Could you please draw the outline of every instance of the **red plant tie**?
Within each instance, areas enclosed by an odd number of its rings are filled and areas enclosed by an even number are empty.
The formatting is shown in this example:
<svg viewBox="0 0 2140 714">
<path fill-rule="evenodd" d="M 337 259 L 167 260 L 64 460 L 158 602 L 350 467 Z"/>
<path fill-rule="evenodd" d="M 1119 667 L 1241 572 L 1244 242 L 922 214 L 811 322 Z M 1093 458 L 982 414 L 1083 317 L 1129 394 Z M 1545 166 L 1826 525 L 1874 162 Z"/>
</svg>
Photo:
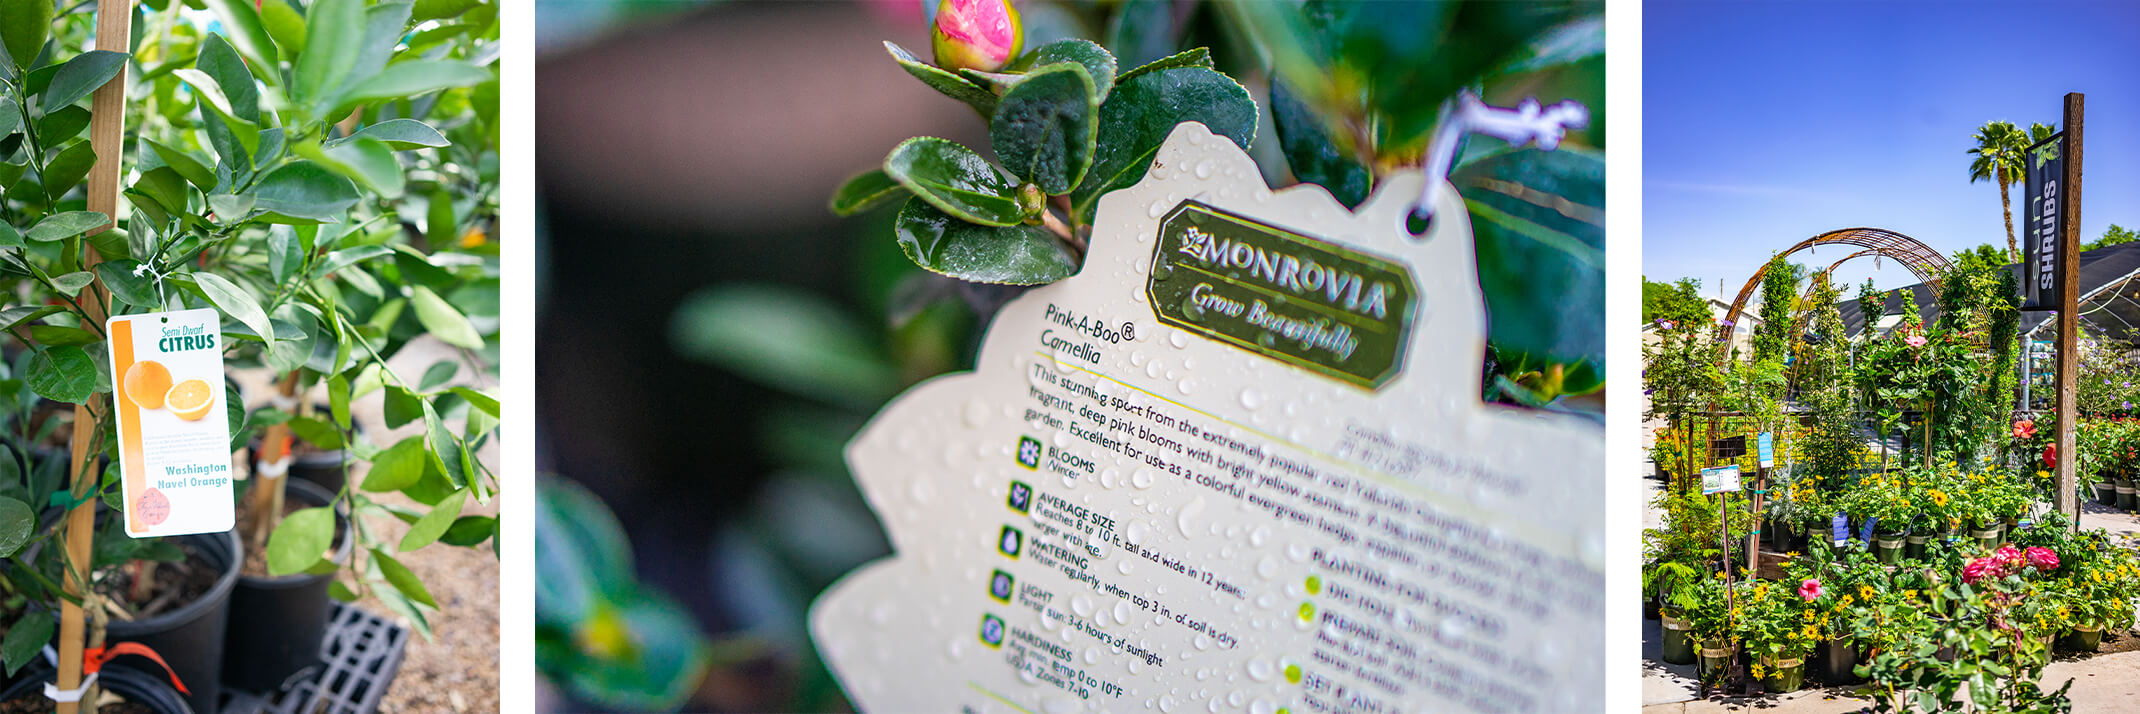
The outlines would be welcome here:
<svg viewBox="0 0 2140 714">
<path fill-rule="evenodd" d="M 145 645 L 135 642 L 123 642 L 106 648 L 87 648 L 84 652 L 84 674 L 97 673 L 103 665 L 119 656 L 131 654 L 141 656 L 149 659 L 165 669 L 171 682 L 180 693 L 190 695 L 190 692 L 175 672 L 157 652 Z"/>
</svg>

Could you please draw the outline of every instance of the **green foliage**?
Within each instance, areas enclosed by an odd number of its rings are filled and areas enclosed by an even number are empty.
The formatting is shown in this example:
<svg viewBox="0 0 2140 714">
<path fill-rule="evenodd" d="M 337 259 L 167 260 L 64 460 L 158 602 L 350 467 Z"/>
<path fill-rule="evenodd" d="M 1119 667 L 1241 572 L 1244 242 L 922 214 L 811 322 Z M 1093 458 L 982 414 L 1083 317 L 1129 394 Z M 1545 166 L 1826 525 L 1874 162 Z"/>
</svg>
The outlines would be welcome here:
<svg viewBox="0 0 2140 714">
<path fill-rule="evenodd" d="M 621 710 L 675 710 L 691 695 L 712 662 L 712 651 L 695 620 L 669 597 L 641 586 L 633 569 L 629 543 L 614 516 L 596 497 L 570 481 L 550 476 L 539 486 L 536 522 L 536 583 L 537 665 L 544 675 L 587 703 Z"/>
<path fill-rule="evenodd" d="M 24 349 L 0 377 L 0 436 L 11 454 L 0 467 L 0 504 L 117 500 L 116 477 L 76 495 L 64 491 L 65 459 L 14 460 L 49 446 L 51 428 L 26 416 L 38 401 L 108 405 L 112 388 L 98 315 L 213 307 L 224 314 L 225 363 L 234 369 L 266 369 L 302 388 L 326 385 L 332 414 L 313 414 L 312 405 L 242 411 L 242 399 L 227 396 L 235 448 L 271 424 L 287 424 L 301 439 L 353 462 L 384 459 L 372 476 L 343 490 L 331 507 L 300 509 L 260 542 L 274 574 L 335 568 L 320 557 L 338 529 L 332 508 L 362 517 L 432 517 L 372 500 L 379 494 L 402 490 L 422 504 L 456 504 L 438 519 L 454 527 L 460 501 L 489 501 L 499 479 L 471 455 L 491 439 L 500 415 L 497 398 L 475 388 L 404 378 L 388 363 L 413 341 L 428 337 L 460 350 L 459 359 L 495 377 L 499 272 L 496 243 L 499 137 L 496 3 L 482 0 L 419 3 L 318 0 L 299 9 L 286 0 L 151 3 L 137 14 L 134 46 L 88 51 L 93 12 L 54 14 L 47 0 L 6 0 L 0 8 L 7 59 L 0 70 L 0 285 L 25 305 L 0 314 Z M 428 635 L 423 613 L 437 606 L 421 583 L 390 557 L 372 528 L 343 526 L 359 545 L 344 592 L 374 595 Z M 348 403 L 383 391 L 399 395 L 426 420 L 426 438 L 384 450 L 353 430 Z M 129 84 L 121 155 L 93 157 L 85 97 L 123 71 Z M 120 161 L 132 183 L 120 187 L 132 211 L 111 217 L 88 211 L 81 179 L 97 158 Z M 11 584 L 27 589 L 58 579 L 63 567 L 56 555 L 6 573 Z M 496 520 L 466 522 L 455 544 L 495 544 Z M 161 552 L 120 536 L 98 553 L 145 559 Z M 95 454 L 116 459 L 108 421 L 83 432 Z M 14 526 L 0 505 L 0 546 Z M 32 541 L 60 536 L 57 525 L 32 534 Z"/>
<path fill-rule="evenodd" d="M 1708 304 L 1700 294 L 1700 283 L 1698 279 L 1684 277 L 1671 283 L 1650 281 L 1644 276 L 1642 319 L 1644 324 L 1655 324 L 1660 320 L 1681 324 L 1705 323 L 1711 320 Z"/>
<path fill-rule="evenodd" d="M 2088 251 L 2132 242 L 2140 239 L 2140 230 L 2128 229 L 2114 223 L 2108 227 L 2103 235 L 2098 240 L 2081 243 L 2080 251 Z"/>
</svg>

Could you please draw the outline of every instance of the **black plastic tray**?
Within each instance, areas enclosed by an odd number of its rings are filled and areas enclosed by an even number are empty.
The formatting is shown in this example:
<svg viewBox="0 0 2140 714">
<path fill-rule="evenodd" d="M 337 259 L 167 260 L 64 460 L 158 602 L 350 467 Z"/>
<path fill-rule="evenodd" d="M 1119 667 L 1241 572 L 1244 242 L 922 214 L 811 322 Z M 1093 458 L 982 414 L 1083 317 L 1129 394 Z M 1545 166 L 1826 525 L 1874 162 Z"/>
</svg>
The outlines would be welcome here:
<svg viewBox="0 0 2140 714">
<path fill-rule="evenodd" d="M 407 629 L 376 615 L 342 603 L 334 603 L 327 636 L 322 640 L 321 655 L 325 664 L 320 673 L 280 692 L 255 693 L 225 688 L 220 709 L 226 714 L 365 714 L 375 713 L 399 669 L 408 639 Z"/>
</svg>

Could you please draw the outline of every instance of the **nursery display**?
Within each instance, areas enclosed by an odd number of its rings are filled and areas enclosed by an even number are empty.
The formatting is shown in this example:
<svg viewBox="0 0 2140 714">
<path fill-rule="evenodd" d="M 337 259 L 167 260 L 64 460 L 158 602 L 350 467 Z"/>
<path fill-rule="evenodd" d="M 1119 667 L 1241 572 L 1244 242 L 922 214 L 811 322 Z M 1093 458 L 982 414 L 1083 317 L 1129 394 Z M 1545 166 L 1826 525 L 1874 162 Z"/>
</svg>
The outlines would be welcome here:
<svg viewBox="0 0 2140 714">
<path fill-rule="evenodd" d="M 15 676 L 49 643 L 60 655 L 57 677 L 64 690 L 103 662 L 166 676 L 198 711 L 215 711 L 220 686 L 267 693 L 293 685 L 313 670 L 333 598 L 384 605 L 423 632 L 439 604 L 400 558 L 435 543 L 495 547 L 496 518 L 462 514 L 463 505 L 492 499 L 499 479 L 474 453 L 493 437 L 500 408 L 495 395 L 455 383 L 461 371 L 493 373 L 497 360 L 497 85 L 497 7 L 492 3 L 206 2 L 206 11 L 177 2 L 78 4 L 9 0 L 0 62 L 0 288 L 6 291 L 0 498 L 0 604 L 6 672 Z M 255 452 L 184 472 L 140 474 L 134 430 L 166 423 L 227 425 L 228 443 L 196 444 L 210 453 Z M 158 350 L 208 350 L 230 372 L 272 373 L 275 389 L 252 411 L 232 378 L 165 359 L 135 361 L 121 326 L 139 325 Z M 233 496 L 244 489 L 233 520 L 197 528 L 229 532 L 141 539 L 142 527 L 190 515 L 189 488 Z M 286 479 L 296 449 L 339 454 L 341 464 L 370 463 L 362 480 L 330 491 Z M 423 435 L 377 445 L 355 428 L 352 404 L 381 405 L 388 428 L 421 423 Z M 454 357 L 407 376 L 388 362 L 419 338 L 451 347 Z M 367 516 L 410 523 L 398 538 L 380 531 Z M 208 328 L 179 331 L 177 315 L 208 315 Z"/>
<path fill-rule="evenodd" d="M 1736 354 L 1716 338 L 1716 323 L 1699 313 L 1656 319 L 1644 357 L 1652 418 L 1662 422 L 1651 456 L 1668 483 L 1656 499 L 1665 524 L 1645 533 L 1645 590 L 1663 620 L 1665 662 L 1690 661 L 1675 640 L 1683 630 L 1701 640 L 1703 686 L 1711 691 L 1791 692 L 1809 681 L 1852 687 L 1878 711 L 2056 711 L 2068 706 L 2069 686 L 2035 686 L 2055 650 L 2093 652 L 2109 637 L 2129 638 L 2140 579 L 2135 543 L 2075 528 L 2072 519 L 2053 510 L 2056 423 L 2044 415 L 2013 411 L 2016 289 L 1997 250 L 1963 252 L 1938 280 L 1939 319 L 1926 325 L 1906 291 L 1896 318 L 1884 322 L 1886 296 L 1866 285 L 1858 294 L 1871 329 L 1848 335 L 1837 316 L 1840 293 L 1818 272 L 1800 300 L 1800 274 L 1778 257 L 1763 273 L 1761 321 L 1749 354 Z M 2079 468 L 2114 487 L 2101 490 L 2108 505 L 2140 452 L 2139 431 L 2120 415 L 2096 413 L 2077 423 Z M 1698 469 L 1729 464 L 1747 472 L 1747 493 L 1702 494 Z M 2084 404 L 2126 384 L 2099 369 L 2082 388 Z M 1771 465 L 1755 464 L 1753 443 L 1773 439 Z"/>
</svg>

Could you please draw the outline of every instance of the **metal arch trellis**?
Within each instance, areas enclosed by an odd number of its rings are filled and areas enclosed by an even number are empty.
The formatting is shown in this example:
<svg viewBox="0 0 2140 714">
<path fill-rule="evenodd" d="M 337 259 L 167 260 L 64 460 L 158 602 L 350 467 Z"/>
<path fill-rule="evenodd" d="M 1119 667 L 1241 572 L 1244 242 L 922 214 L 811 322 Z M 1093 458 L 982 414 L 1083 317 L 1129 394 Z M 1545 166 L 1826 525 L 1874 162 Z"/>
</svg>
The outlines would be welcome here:
<svg viewBox="0 0 2140 714">
<path fill-rule="evenodd" d="M 1859 227 L 1826 232 L 1804 240 L 1778 254 L 1785 256 L 1818 246 L 1835 244 L 1856 246 L 1865 250 L 1847 257 L 1837 263 L 1870 254 L 1893 259 L 1907 268 L 1922 282 L 1936 290 L 1939 278 L 1953 266 L 1941 253 L 1906 235 L 1882 229 Z M 1765 262 L 1742 287 L 1723 320 L 1716 328 L 1716 339 L 1719 345 L 1728 345 L 1735 326 L 1746 304 L 1758 288 L 1765 275 L 1769 263 Z M 1719 349 L 1719 367 L 1729 360 L 1729 349 Z M 1825 279 L 1836 266 L 1832 265 L 1818 277 Z"/>
<path fill-rule="evenodd" d="M 1806 292 L 1799 302 L 1802 307 L 1794 321 L 1793 335 L 1804 335 L 1809 326 L 1817 306 L 1811 304 L 1820 287 L 1829 283 L 1833 272 L 1846 262 L 1863 257 L 1877 257 L 1883 254 L 1879 249 L 1866 249 L 1851 254 L 1830 264 L 1827 268 L 1815 274 L 1809 281 Z"/>
</svg>

